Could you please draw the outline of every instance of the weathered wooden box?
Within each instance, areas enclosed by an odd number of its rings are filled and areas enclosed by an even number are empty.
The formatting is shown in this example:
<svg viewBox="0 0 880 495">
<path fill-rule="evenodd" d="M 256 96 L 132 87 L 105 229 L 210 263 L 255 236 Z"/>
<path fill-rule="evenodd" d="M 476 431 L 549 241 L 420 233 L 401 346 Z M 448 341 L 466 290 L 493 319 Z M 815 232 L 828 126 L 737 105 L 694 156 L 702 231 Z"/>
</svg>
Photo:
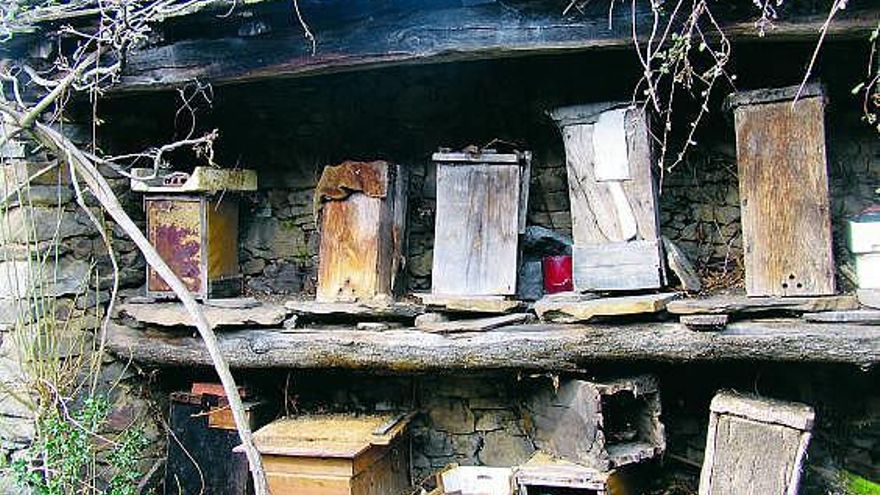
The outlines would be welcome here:
<svg viewBox="0 0 880 495">
<path fill-rule="evenodd" d="M 132 180 L 132 190 L 145 192 L 144 202 L 147 236 L 160 255 L 195 297 L 202 299 L 237 296 L 242 288 L 238 256 L 239 209 L 235 191 L 256 190 L 256 175 L 251 171 L 227 171 L 197 167 L 192 174 L 172 174 L 154 179 Z M 159 298 L 175 298 L 173 292 L 155 270 L 147 266 L 147 296 Z M 136 169 L 135 176 L 144 177 L 150 172 Z"/>
<path fill-rule="evenodd" d="M 335 415 L 321 415 L 278 420 L 257 431 L 254 437 L 255 444 L 261 453 L 271 493 L 275 495 L 405 495 L 411 490 L 409 451 L 409 439 L 405 432 L 408 418 L 380 415 L 363 416 Z"/>
<path fill-rule="evenodd" d="M 165 493 L 202 493 L 214 495 L 245 495 L 253 493 L 249 476 L 248 463 L 243 454 L 233 453 L 233 449 L 241 443 L 224 398 L 208 395 L 178 392 L 171 395 L 168 448 L 165 476 Z M 256 428 L 264 424 L 267 410 L 261 402 L 246 401 L 244 405 L 251 427 Z"/>
<path fill-rule="evenodd" d="M 532 426 L 530 434 L 537 448 L 556 458 L 602 472 L 636 463 L 659 456 L 665 451 L 665 429 L 660 419 L 661 405 L 657 380 L 651 374 L 599 382 L 573 379 L 566 380 L 556 385 L 537 382 L 538 389 L 525 405 Z"/>
<path fill-rule="evenodd" d="M 666 282 L 660 237 L 656 182 L 652 172 L 653 158 L 647 112 L 643 109 L 620 103 L 598 103 L 557 108 L 550 113 L 562 132 L 565 149 L 572 219 L 574 288 L 579 291 L 604 291 L 661 288 Z"/>
<path fill-rule="evenodd" d="M 793 101 L 799 90 L 797 86 L 737 93 L 728 98 L 727 105 L 734 109 L 745 270 L 746 293 L 750 296 L 790 296 L 827 295 L 835 293 L 835 270 L 832 249 L 831 218 L 825 143 L 824 112 L 825 101 L 821 86 L 811 85 L 805 88 L 797 102 Z"/>
<path fill-rule="evenodd" d="M 531 152 L 499 153 L 484 150 L 480 153 L 461 153 L 439 152 L 432 155 L 437 168 L 437 188 L 434 246 L 432 272 L 432 294 L 448 296 L 513 296 L 516 292 L 519 252 L 519 234 L 524 231 L 527 206 L 531 156 Z"/>
<path fill-rule="evenodd" d="M 320 206 L 321 243 L 316 300 L 320 302 L 341 302 L 368 301 L 381 296 L 393 296 L 400 282 L 399 273 L 403 265 L 406 231 L 407 178 L 402 167 L 384 161 L 364 162 L 348 161 L 336 166 L 325 167 L 315 194 L 316 205 Z"/>
<path fill-rule="evenodd" d="M 699 491 L 700 495 L 732 495 L 746 493 L 769 495 L 792 495 L 798 493 L 803 466 L 810 440 L 815 414 L 812 408 L 804 404 L 785 402 L 724 391 L 717 394 L 712 400 L 706 447 L 701 475 Z"/>
</svg>

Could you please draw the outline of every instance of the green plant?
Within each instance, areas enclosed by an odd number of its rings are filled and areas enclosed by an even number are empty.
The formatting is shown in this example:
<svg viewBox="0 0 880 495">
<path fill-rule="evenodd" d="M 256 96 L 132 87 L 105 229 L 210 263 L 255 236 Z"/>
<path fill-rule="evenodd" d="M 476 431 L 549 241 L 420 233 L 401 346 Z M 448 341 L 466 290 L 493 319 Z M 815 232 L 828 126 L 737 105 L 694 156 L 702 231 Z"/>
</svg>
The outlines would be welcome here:
<svg viewBox="0 0 880 495">
<path fill-rule="evenodd" d="M 17 482 L 23 487 L 30 487 L 37 495 L 67 495 L 91 493 L 106 493 L 110 495 L 133 495 L 137 493 L 137 486 L 142 474 L 136 467 L 140 452 L 147 446 L 143 431 L 137 428 L 131 428 L 118 435 L 115 441 L 99 434 L 106 423 L 110 405 L 105 396 L 93 396 L 85 399 L 77 409 L 73 410 L 61 400 L 37 421 L 38 436 L 25 458 L 16 460 L 11 467 Z M 111 473 L 109 487 L 102 491 L 96 484 L 97 478 L 107 472 Z M 99 466 L 102 456 L 105 466 Z"/>
<path fill-rule="evenodd" d="M 880 484 L 873 482 L 855 474 L 846 472 L 842 475 L 844 476 L 847 493 L 854 495 L 880 495 Z"/>
</svg>

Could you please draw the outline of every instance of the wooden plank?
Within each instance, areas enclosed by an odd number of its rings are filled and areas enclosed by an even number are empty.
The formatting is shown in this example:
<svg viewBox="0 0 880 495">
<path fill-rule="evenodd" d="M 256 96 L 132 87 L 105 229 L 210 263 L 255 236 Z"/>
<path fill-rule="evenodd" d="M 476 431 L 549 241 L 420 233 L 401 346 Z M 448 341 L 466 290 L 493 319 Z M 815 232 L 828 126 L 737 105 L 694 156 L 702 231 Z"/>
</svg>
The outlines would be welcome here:
<svg viewBox="0 0 880 495">
<path fill-rule="evenodd" d="M 598 291 L 628 290 L 634 288 L 657 287 L 662 286 L 662 266 L 660 260 L 660 249 L 658 240 L 637 240 L 626 242 L 611 242 L 594 245 L 574 245 L 572 249 L 573 261 L 573 278 L 576 289 Z"/>
<path fill-rule="evenodd" d="M 740 106 L 735 109 L 740 194 L 747 295 L 752 296 L 833 295 L 835 289 L 828 182 L 825 147 L 824 102 L 822 97 L 807 97 L 793 104 L 789 101 Z"/>
<path fill-rule="evenodd" d="M 317 53 L 313 56 L 297 22 L 284 10 L 274 17 L 259 15 L 272 24 L 273 35 L 243 38 L 233 35 L 241 25 L 240 17 L 211 15 L 204 22 L 212 27 L 225 24 L 231 35 L 204 39 L 186 39 L 135 51 L 120 84 L 113 87 L 117 92 L 166 89 L 197 80 L 221 84 L 282 76 L 299 77 L 380 66 L 572 52 L 613 47 L 630 48 L 633 42 L 631 12 L 627 9 L 613 9 L 610 28 L 606 9 L 597 5 L 586 15 L 561 16 L 558 5 L 546 2 L 515 2 L 512 9 L 497 2 L 454 8 L 447 2 L 441 2 L 444 8 L 416 8 L 388 10 L 384 1 L 357 8 L 339 7 L 330 2 L 329 8 L 337 8 L 337 21 L 313 27 L 318 40 Z M 825 19 L 824 12 L 817 15 L 781 15 L 763 38 L 751 20 L 718 20 L 731 40 L 789 41 L 795 39 L 814 41 Z M 828 39 L 865 39 L 876 26 L 877 10 L 852 5 L 836 16 L 828 31 Z M 643 39 L 650 32 L 652 17 L 648 5 L 637 4 L 636 30 Z M 217 52 L 227 55 L 218 59 Z"/>
<path fill-rule="evenodd" d="M 432 278 L 432 293 L 447 295 L 513 295 L 516 290 L 518 247 L 518 225 L 520 170 L 519 165 L 453 164 L 437 163 L 437 190 Z"/>
<path fill-rule="evenodd" d="M 586 321 L 598 316 L 611 316 L 654 313 L 664 310 L 669 302 L 678 297 L 676 293 L 661 293 L 630 296 L 600 298 L 577 302 L 562 302 L 542 300 L 535 303 L 534 308 L 539 317 L 544 321 L 567 323 Z"/>
<path fill-rule="evenodd" d="M 524 313 L 519 313 L 493 317 L 449 321 L 441 322 L 425 322 L 417 325 L 416 328 L 423 331 L 433 333 L 450 333 L 481 332 L 509 325 L 522 323 L 528 320 L 529 315 Z"/>
<path fill-rule="evenodd" d="M 799 313 L 858 309 L 859 304 L 856 298 L 850 295 L 807 297 L 770 297 L 754 298 L 742 296 L 720 296 L 708 298 L 679 299 L 668 304 L 666 310 L 674 314 L 755 314 L 771 312 L 788 312 Z"/>
<path fill-rule="evenodd" d="M 327 201 L 322 208 L 322 222 L 320 254 L 316 300 L 322 302 L 369 300 L 380 294 L 386 294 L 390 291 L 389 281 L 379 273 L 381 252 L 383 246 L 381 225 L 387 222 L 390 213 L 383 199 L 370 197 L 358 192 L 341 201 Z"/>
<path fill-rule="evenodd" d="M 332 328 L 312 328 L 290 333 L 253 329 L 220 333 L 218 337 L 220 348 L 232 367 L 282 369 L 332 368 L 362 370 L 391 370 L 399 372 L 499 369 L 578 371 L 591 362 L 722 362 L 737 361 L 843 363 L 869 368 L 880 362 L 880 326 L 806 323 L 799 319 L 732 322 L 721 332 L 694 332 L 678 323 L 646 323 L 586 325 L 527 325 L 511 326 L 458 339 L 407 330 L 373 332 Z M 136 329 L 112 324 L 108 330 L 108 348 L 117 356 L 147 365 L 211 367 L 211 360 L 200 338 L 170 333 Z"/>
<path fill-rule="evenodd" d="M 863 305 L 872 308 L 876 309 L 880 309 L 880 290 L 874 289 L 858 289 L 857 294 L 858 302 Z"/>
<path fill-rule="evenodd" d="M 714 396 L 709 408 L 714 413 L 731 415 L 764 423 L 774 424 L 805 431 L 812 430 L 815 422 L 815 413 L 812 407 L 801 403 L 789 402 L 728 391 L 722 391 Z"/>
</svg>

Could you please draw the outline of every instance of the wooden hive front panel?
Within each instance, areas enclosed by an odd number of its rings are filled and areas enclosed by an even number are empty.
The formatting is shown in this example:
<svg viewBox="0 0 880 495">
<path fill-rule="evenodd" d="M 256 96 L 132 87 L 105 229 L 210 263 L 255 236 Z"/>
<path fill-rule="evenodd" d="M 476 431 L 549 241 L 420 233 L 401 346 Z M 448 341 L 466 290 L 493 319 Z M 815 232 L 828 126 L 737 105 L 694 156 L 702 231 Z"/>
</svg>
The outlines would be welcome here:
<svg viewBox="0 0 880 495">
<path fill-rule="evenodd" d="M 433 294 L 469 296 L 494 295 L 513 295 L 516 290 L 521 169 L 519 164 L 452 163 L 437 163 L 437 189 L 434 250 L 432 272 L 432 290 Z"/>
<path fill-rule="evenodd" d="M 316 300 L 323 302 L 372 299 L 379 294 L 390 294 L 392 278 L 389 272 L 392 240 L 391 221 L 391 212 L 387 202 L 382 198 L 371 197 L 361 193 L 353 193 L 343 201 L 329 201 L 323 204 L 322 234 L 321 239 L 317 295 Z"/>
<path fill-rule="evenodd" d="M 554 113 L 560 124 L 565 150 L 572 220 L 573 254 L 573 276 L 575 288 L 581 291 L 630 290 L 662 287 L 665 281 L 659 237 L 659 222 L 656 186 L 652 171 L 652 155 L 646 111 L 638 108 L 619 109 L 609 103 L 561 108 Z M 600 170 L 596 141 L 603 140 L 598 121 L 604 115 L 622 111 L 621 145 L 627 162 L 623 170 Z"/>
<path fill-rule="evenodd" d="M 824 124 L 824 103 L 821 95 L 802 99 L 795 103 L 787 101 L 738 106 L 735 111 L 735 116 L 745 268 L 746 292 L 751 296 L 827 295 L 835 292 Z"/>
</svg>

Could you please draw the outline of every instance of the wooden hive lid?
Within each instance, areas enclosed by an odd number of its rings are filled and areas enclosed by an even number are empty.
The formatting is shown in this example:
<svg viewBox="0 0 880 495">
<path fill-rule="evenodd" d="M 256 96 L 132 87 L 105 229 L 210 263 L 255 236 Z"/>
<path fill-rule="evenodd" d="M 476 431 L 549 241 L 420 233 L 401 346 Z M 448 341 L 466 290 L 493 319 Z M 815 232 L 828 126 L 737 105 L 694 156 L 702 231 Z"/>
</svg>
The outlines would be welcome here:
<svg viewBox="0 0 880 495">
<path fill-rule="evenodd" d="M 280 419 L 258 430 L 254 435 L 254 441 L 257 448 L 262 454 L 309 457 L 353 458 L 373 446 L 388 445 L 404 431 L 413 414 L 359 415 L 333 414 L 331 415 L 314 415 Z"/>
</svg>

